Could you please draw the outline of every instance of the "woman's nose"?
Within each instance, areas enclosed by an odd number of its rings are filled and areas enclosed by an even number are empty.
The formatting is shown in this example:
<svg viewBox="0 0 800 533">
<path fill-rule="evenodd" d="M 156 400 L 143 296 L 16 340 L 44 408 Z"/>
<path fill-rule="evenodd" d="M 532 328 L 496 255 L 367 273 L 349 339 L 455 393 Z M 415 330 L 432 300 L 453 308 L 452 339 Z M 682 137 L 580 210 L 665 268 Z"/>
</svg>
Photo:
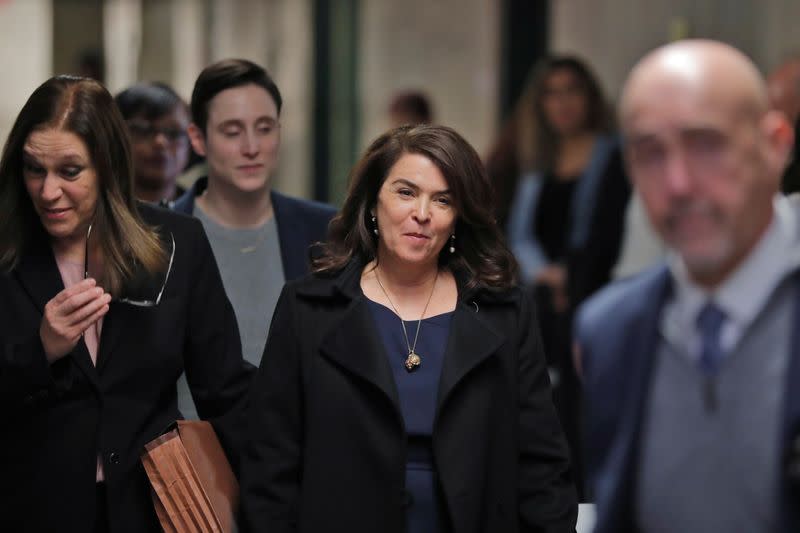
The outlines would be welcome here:
<svg viewBox="0 0 800 533">
<path fill-rule="evenodd" d="M 61 194 L 61 189 L 58 177 L 54 176 L 48 172 L 43 181 L 40 195 L 42 200 L 49 201 L 57 200 Z"/>
<path fill-rule="evenodd" d="M 430 218 L 430 201 L 424 198 L 419 199 L 415 214 L 415 218 L 420 222 L 427 222 Z"/>
</svg>

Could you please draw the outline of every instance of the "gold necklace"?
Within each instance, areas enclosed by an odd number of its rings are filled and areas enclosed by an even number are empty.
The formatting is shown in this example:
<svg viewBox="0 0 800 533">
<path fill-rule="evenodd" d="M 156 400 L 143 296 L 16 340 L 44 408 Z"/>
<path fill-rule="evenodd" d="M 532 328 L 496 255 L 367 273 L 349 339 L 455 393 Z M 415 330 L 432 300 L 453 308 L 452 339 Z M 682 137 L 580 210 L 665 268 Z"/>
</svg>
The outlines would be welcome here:
<svg viewBox="0 0 800 533">
<path fill-rule="evenodd" d="M 266 236 L 266 231 L 263 231 L 251 244 L 246 246 L 240 247 L 240 254 L 246 254 L 251 253 L 257 250 L 260 244 L 265 240 Z"/>
<path fill-rule="evenodd" d="M 421 359 L 420 355 L 416 353 L 416 347 L 422 319 L 423 319 L 433 295 L 438 278 L 438 269 L 432 289 L 418 322 L 413 345 L 409 341 L 404 321 L 388 294 L 380 280 L 377 267 L 375 267 L 375 275 L 379 286 L 389 302 L 392 308 L 400 320 L 408 351 L 408 355 L 405 361 L 404 366 L 408 372 L 412 372 L 418 368 L 421 364 Z"/>
</svg>

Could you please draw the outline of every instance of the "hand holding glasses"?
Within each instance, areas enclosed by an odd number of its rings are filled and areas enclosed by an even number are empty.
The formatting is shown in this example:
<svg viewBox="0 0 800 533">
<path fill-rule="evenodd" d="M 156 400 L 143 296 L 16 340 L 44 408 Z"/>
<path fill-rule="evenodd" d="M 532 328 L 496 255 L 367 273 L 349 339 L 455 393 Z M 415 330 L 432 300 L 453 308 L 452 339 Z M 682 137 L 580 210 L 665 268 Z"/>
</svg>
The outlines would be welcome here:
<svg viewBox="0 0 800 533">
<path fill-rule="evenodd" d="M 86 236 L 83 280 L 61 291 L 45 305 L 43 317 L 39 333 L 48 363 L 52 363 L 68 354 L 75 346 L 86 330 L 108 312 L 112 296 L 101 287 L 97 286 L 96 280 L 89 278 L 88 273 L 89 238 L 92 228 L 90 223 Z"/>
<path fill-rule="evenodd" d="M 85 331 L 108 312 L 111 299 L 111 295 L 105 292 L 103 288 L 96 286 L 95 279 L 84 279 L 83 281 L 61 291 L 45 305 L 44 313 L 39 332 L 42 343 L 48 362 L 52 363 L 68 354 L 75 346 Z"/>
<path fill-rule="evenodd" d="M 109 311 L 112 298 L 102 287 L 97 286 L 95 279 L 89 277 L 89 239 L 92 228 L 90 224 L 86 237 L 83 281 L 61 291 L 45 305 L 44 313 L 40 328 L 40 337 L 48 362 L 53 363 L 70 353 L 86 330 L 100 319 Z M 139 307 L 154 307 L 159 305 L 171 271 L 175 253 L 174 235 L 170 234 L 171 247 L 168 267 L 162 282 L 158 279 L 154 290 L 150 283 L 136 293 L 136 297 L 132 294 L 117 298 L 117 302 Z"/>
</svg>

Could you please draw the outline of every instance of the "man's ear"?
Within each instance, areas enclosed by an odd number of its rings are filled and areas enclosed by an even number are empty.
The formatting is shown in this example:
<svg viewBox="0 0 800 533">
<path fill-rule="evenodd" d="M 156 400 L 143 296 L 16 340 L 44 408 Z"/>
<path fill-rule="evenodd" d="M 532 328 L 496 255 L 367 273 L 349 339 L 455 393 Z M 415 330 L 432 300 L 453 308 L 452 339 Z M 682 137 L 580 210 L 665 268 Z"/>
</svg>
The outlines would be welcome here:
<svg viewBox="0 0 800 533">
<path fill-rule="evenodd" d="M 197 154 L 204 157 L 207 155 L 206 145 L 204 133 L 195 123 L 190 123 L 187 129 L 187 133 L 189 137 L 192 147 Z"/>
<path fill-rule="evenodd" d="M 779 111 L 771 110 L 766 113 L 761 122 L 762 131 L 769 144 L 774 156 L 780 162 L 782 167 L 787 163 L 794 145 L 794 137 L 795 133 L 793 128 L 783 113 Z"/>
</svg>

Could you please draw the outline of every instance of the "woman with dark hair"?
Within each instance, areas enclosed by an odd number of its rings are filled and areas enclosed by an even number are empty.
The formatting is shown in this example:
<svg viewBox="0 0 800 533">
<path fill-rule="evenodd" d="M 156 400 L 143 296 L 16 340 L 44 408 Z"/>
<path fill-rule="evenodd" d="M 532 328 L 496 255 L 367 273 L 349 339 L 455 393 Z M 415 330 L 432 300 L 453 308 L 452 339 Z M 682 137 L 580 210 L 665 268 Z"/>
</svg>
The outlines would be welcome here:
<svg viewBox="0 0 800 533">
<path fill-rule="evenodd" d="M 176 405 L 176 382 L 184 367 L 202 415 L 213 420 L 224 446 L 233 452 L 238 407 L 248 387 L 250 371 L 242 362 L 235 317 L 224 292 L 211 250 L 199 222 L 149 205 L 137 203 L 132 194 L 133 172 L 125 125 L 109 93 L 97 81 L 60 75 L 47 81 L 33 92 L 13 125 L 0 160 L 0 414 L 5 428 L 0 443 L 0 514 L 4 531 L 160 531 L 140 457 L 144 444 L 161 434 L 179 415 Z"/>
<path fill-rule="evenodd" d="M 569 306 L 570 296 L 584 297 L 606 283 L 618 255 L 629 189 L 622 164 L 618 141 L 611 133 L 611 114 L 598 83 L 585 64 L 573 57 L 555 57 L 539 67 L 529 88 L 522 97 L 517 116 L 517 156 L 519 163 L 519 178 L 508 221 L 509 243 L 521 266 L 523 281 L 547 287 L 553 308 L 560 313 Z M 602 254 L 591 258 L 597 271 L 589 280 L 582 280 L 579 295 L 568 286 L 568 263 L 570 254 L 589 246 Z M 597 229 L 595 215 L 603 207 L 618 214 L 617 218 L 601 220 L 606 226 Z"/>
<path fill-rule="evenodd" d="M 396 128 L 376 139 L 354 169 L 342 212 L 331 222 L 329 240 L 315 260 L 313 276 L 287 284 L 276 309 L 261 366 L 250 395 L 249 440 L 242 471 L 243 526 L 247 531 L 450 532 L 574 531 L 577 509 L 574 488 L 569 479 L 566 446 L 554 411 L 533 305 L 515 285 L 516 265 L 492 217 L 491 188 L 476 151 L 454 130 L 436 125 Z"/>
<path fill-rule="evenodd" d="M 191 152 L 187 131 L 189 120 L 188 106 L 172 88 L 165 84 L 156 82 L 147 82 L 134 85 L 121 92 L 114 98 L 127 124 L 131 139 L 135 178 L 134 183 L 134 194 L 136 198 L 149 202 L 169 204 L 186 191 L 175 182 L 187 165 Z"/>
<path fill-rule="evenodd" d="M 507 176 L 505 189 L 514 189 L 507 221 L 509 245 L 520 264 L 522 281 L 535 292 L 545 347 L 555 388 L 555 401 L 573 451 L 573 463 L 580 488 L 579 385 L 571 354 L 571 317 L 575 308 L 590 295 L 608 282 L 619 257 L 624 233 L 625 213 L 630 191 L 617 138 L 612 133 L 612 117 L 597 80 L 586 65 L 575 57 L 561 56 L 547 59 L 535 70 L 514 114 L 513 174 Z M 496 159 L 488 165 L 497 171 Z M 495 183 L 502 178 L 496 174 Z"/>
</svg>

